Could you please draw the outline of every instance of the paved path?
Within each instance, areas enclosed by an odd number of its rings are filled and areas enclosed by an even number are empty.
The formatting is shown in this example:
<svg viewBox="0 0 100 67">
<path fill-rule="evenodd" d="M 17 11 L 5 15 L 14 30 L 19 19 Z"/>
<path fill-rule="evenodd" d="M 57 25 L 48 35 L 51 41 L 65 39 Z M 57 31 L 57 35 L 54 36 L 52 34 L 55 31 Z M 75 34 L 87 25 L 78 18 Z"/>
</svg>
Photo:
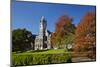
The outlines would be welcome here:
<svg viewBox="0 0 100 67">
<path fill-rule="evenodd" d="M 72 58 L 72 62 L 84 62 L 95 61 L 95 59 L 91 59 L 86 57 L 75 57 L 77 58 Z"/>
</svg>

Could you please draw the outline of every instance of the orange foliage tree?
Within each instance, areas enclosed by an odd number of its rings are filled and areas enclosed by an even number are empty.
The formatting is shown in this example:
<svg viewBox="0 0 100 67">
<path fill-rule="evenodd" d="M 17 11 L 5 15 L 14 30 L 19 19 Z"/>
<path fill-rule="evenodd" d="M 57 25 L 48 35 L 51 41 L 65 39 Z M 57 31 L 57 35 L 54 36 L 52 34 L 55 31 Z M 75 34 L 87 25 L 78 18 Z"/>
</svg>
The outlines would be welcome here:
<svg viewBox="0 0 100 67">
<path fill-rule="evenodd" d="M 55 27 L 55 31 L 52 35 L 52 43 L 57 46 L 59 47 L 63 47 L 61 46 L 65 47 L 64 44 L 69 44 L 67 43 L 71 42 L 72 39 L 68 40 L 69 36 L 74 34 L 75 28 L 74 24 L 72 24 L 72 18 L 69 17 L 65 15 L 63 16 L 61 16 L 58 20 Z M 71 36 L 70 38 L 72 38 Z"/>
<path fill-rule="evenodd" d="M 84 15 L 86 16 L 83 16 L 83 17 L 78 25 L 76 29 L 75 36 L 75 48 L 74 46 L 75 50 L 75 51 L 82 52 L 92 52 L 93 53 L 94 52 L 95 54 L 96 44 L 95 46 L 96 42 L 96 18 L 95 13 L 89 12 Z"/>
</svg>

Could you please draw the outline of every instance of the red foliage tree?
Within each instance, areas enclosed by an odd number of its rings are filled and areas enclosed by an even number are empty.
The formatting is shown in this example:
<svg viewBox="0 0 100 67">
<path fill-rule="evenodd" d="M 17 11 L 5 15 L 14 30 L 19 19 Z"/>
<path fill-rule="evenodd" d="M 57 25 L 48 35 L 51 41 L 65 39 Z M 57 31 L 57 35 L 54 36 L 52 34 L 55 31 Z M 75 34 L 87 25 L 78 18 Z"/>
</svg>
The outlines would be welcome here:
<svg viewBox="0 0 100 67">
<path fill-rule="evenodd" d="M 77 51 L 82 52 L 80 51 L 87 52 L 87 51 L 90 52 L 88 51 L 93 52 L 95 53 L 96 44 L 95 46 L 96 42 L 96 20 L 95 13 L 90 12 L 86 13 L 86 14 L 82 19 L 78 25 L 75 33 L 75 51 Z"/>
<path fill-rule="evenodd" d="M 55 27 L 55 33 L 52 34 L 52 42 L 55 44 L 61 44 L 59 46 L 63 45 L 63 44 L 67 44 L 67 43 L 66 39 L 67 41 L 67 39 L 69 35 L 70 34 L 74 33 L 75 26 L 72 24 L 72 18 L 68 17 L 70 16 L 63 15 L 65 16 L 61 16 L 58 20 Z M 66 41 L 66 43 L 64 42 Z"/>
<path fill-rule="evenodd" d="M 70 17 L 63 15 L 65 16 L 61 16 L 56 24 L 56 30 L 54 31 L 58 32 L 56 33 L 61 32 L 65 25 L 67 25 L 71 24 L 72 20 Z M 67 32 L 67 31 L 66 30 L 66 32 Z"/>
</svg>

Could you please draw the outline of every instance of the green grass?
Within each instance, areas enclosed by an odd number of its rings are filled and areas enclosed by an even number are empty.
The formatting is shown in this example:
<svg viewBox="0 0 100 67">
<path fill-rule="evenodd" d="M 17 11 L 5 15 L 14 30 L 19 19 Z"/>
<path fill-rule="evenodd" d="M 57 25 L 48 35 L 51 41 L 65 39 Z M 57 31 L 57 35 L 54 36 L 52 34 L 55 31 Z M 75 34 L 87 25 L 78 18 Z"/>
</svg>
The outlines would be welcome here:
<svg viewBox="0 0 100 67">
<path fill-rule="evenodd" d="M 32 50 L 20 53 L 22 52 L 18 51 L 20 52 L 14 52 L 12 53 L 18 55 L 22 55 L 25 54 L 23 55 L 28 54 L 45 54 L 58 53 L 62 53 L 67 52 L 63 49 L 59 49 L 53 50 L 55 49 L 51 49 L 49 50 Z"/>
<path fill-rule="evenodd" d="M 67 52 L 63 49 L 59 49 L 55 50 L 51 49 L 52 50 L 32 50 L 21 53 L 19 52 L 21 51 L 17 52 L 13 52 L 12 57 L 12 64 L 15 66 L 23 65 L 21 66 L 27 65 L 31 65 L 44 64 L 50 64 L 54 63 L 52 64 L 57 63 L 64 63 L 71 62 L 71 56 L 69 52 Z"/>
</svg>

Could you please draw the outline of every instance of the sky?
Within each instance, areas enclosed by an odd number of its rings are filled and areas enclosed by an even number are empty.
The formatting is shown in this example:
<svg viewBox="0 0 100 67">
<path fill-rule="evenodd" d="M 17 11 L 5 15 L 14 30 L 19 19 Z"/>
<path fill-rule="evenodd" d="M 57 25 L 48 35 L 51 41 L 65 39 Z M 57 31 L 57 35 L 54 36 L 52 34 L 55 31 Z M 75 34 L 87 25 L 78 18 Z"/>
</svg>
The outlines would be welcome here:
<svg viewBox="0 0 100 67">
<path fill-rule="evenodd" d="M 96 10 L 95 6 L 88 6 L 78 5 L 66 4 L 62 4 L 46 3 L 32 2 L 16 1 L 12 1 L 11 10 L 11 18 L 12 30 L 19 28 L 25 28 L 30 31 L 33 33 L 31 34 L 38 34 L 39 30 L 39 25 L 41 16 L 44 16 L 47 21 L 47 29 L 52 32 L 56 31 L 55 30 L 55 24 L 58 20 L 60 16 L 66 15 L 72 18 L 73 20 L 73 22 L 72 23 L 76 25 L 79 23 L 83 15 L 84 17 L 85 13 L 90 12 L 96 12 Z"/>
</svg>

